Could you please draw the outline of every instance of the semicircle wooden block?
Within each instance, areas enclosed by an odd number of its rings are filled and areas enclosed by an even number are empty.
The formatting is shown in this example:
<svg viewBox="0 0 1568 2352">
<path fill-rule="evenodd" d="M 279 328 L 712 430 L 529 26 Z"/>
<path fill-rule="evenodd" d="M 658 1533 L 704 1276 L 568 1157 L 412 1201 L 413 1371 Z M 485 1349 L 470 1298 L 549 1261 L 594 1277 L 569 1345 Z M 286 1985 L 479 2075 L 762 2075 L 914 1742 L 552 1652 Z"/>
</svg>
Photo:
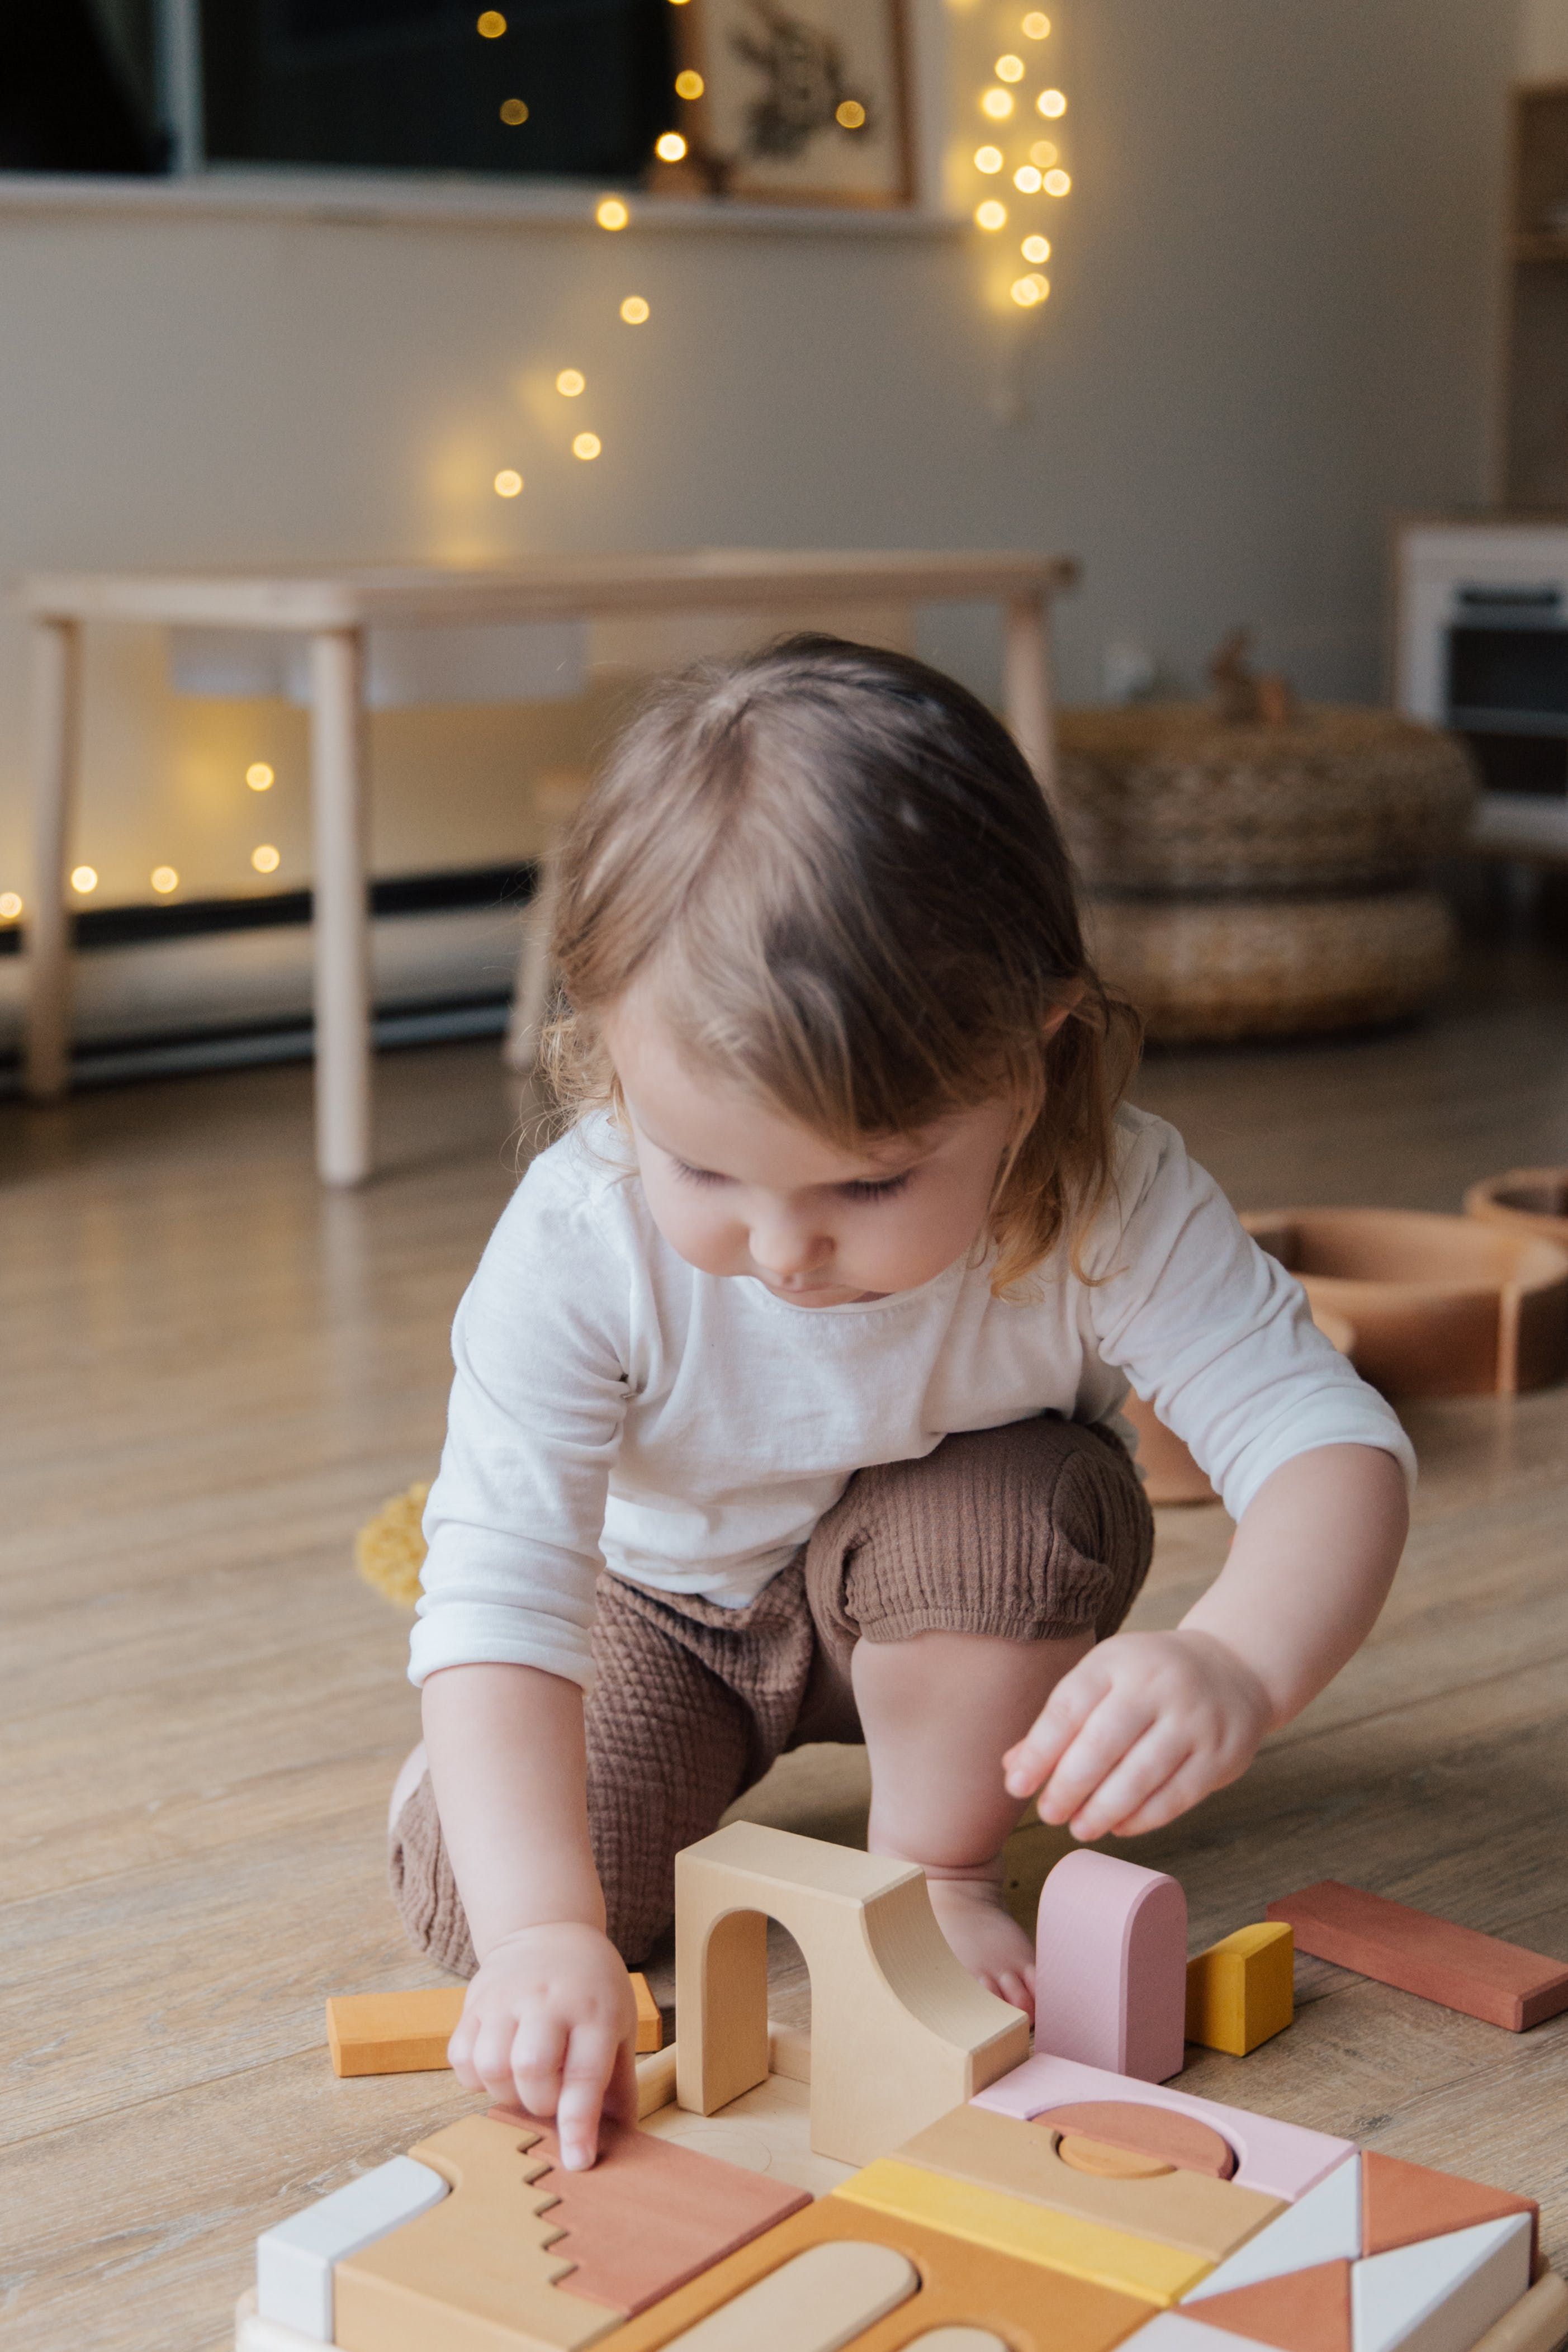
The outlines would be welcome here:
<svg viewBox="0 0 1568 2352">
<path fill-rule="evenodd" d="M 957 1960 L 940 1932 L 920 1869 L 753 1823 L 737 1822 L 685 1850 L 676 1859 L 677 2100 L 686 2109 L 708 2116 L 758 2085 L 768 2074 L 766 1921 L 773 1917 L 795 1937 L 807 1964 L 812 1989 L 811 2145 L 814 2152 L 855 2165 L 870 2162 L 1021 2063 L 1029 2051 L 1029 2020 L 980 1987 Z"/>
<path fill-rule="evenodd" d="M 1172 1876 L 1084 1847 L 1068 1854 L 1050 1873 L 1040 1894 L 1037 1929 L 1036 2050 L 1136 2079 L 1161 2083 L 1183 2069 L 1186 1990 L 1186 1903 L 1182 1888 Z"/>
</svg>

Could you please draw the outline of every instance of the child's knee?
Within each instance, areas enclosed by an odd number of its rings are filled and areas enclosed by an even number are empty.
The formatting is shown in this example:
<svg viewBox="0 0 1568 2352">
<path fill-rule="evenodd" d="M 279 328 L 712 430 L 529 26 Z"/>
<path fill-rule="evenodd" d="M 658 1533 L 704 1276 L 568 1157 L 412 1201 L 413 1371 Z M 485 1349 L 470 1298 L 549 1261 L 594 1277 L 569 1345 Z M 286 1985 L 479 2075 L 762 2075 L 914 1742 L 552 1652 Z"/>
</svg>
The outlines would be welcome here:
<svg viewBox="0 0 1568 2352">
<path fill-rule="evenodd" d="M 412 1946 L 438 1966 L 464 1977 L 473 1977 L 478 1965 L 442 1832 L 432 1783 L 426 1771 L 398 1811 L 389 1838 L 389 1878 L 393 1903 Z"/>
</svg>

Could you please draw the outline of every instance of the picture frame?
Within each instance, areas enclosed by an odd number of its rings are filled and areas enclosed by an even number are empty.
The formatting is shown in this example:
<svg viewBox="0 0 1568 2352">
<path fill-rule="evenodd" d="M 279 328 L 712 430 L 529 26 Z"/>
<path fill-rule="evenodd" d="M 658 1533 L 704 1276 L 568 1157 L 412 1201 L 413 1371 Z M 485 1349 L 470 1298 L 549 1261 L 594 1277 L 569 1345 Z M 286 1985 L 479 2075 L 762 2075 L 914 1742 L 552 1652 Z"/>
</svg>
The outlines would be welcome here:
<svg viewBox="0 0 1568 2352">
<path fill-rule="evenodd" d="M 746 202 L 893 208 L 913 203 L 915 194 L 910 117 L 908 34 L 904 0 L 685 0 L 675 13 L 678 75 L 697 75 L 701 92 L 690 100 L 677 94 L 673 125 L 688 142 L 685 184 Z"/>
</svg>

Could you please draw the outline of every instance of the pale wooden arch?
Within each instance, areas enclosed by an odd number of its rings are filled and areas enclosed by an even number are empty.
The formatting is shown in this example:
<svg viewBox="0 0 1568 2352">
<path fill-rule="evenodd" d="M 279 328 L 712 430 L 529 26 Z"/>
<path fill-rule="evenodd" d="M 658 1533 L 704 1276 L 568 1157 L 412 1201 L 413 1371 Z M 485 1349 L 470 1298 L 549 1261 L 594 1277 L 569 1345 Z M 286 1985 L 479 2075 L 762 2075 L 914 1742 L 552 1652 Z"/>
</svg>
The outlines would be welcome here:
<svg viewBox="0 0 1568 2352">
<path fill-rule="evenodd" d="M 1024 2061 L 1030 2046 L 1028 2020 L 970 1978 L 941 1936 L 920 1868 L 754 1824 L 734 1823 L 682 1853 L 676 1862 L 676 2100 L 688 2110 L 710 2115 L 768 2078 L 766 1922 L 773 1917 L 796 1938 L 812 1979 L 811 2145 L 818 2153 L 860 2166 L 888 2151 Z"/>
</svg>

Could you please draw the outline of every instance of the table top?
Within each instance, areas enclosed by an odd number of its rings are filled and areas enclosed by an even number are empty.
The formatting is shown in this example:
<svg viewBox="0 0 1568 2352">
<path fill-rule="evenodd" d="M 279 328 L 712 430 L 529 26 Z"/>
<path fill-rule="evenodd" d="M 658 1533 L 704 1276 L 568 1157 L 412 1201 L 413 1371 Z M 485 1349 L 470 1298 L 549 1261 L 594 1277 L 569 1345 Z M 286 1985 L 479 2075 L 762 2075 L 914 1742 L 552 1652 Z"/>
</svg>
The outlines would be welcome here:
<svg viewBox="0 0 1568 2352">
<path fill-rule="evenodd" d="M 1007 551 L 844 551 L 708 549 L 677 552 L 542 555 L 511 566 L 473 571 L 425 566 L 305 566 L 250 572 L 32 573 L 18 583 L 17 602 L 32 617 L 312 631 L 393 623 L 494 623 L 665 610 L 720 610 L 877 597 L 943 601 L 1046 598 L 1074 584 L 1079 571 L 1074 558 Z"/>
</svg>

